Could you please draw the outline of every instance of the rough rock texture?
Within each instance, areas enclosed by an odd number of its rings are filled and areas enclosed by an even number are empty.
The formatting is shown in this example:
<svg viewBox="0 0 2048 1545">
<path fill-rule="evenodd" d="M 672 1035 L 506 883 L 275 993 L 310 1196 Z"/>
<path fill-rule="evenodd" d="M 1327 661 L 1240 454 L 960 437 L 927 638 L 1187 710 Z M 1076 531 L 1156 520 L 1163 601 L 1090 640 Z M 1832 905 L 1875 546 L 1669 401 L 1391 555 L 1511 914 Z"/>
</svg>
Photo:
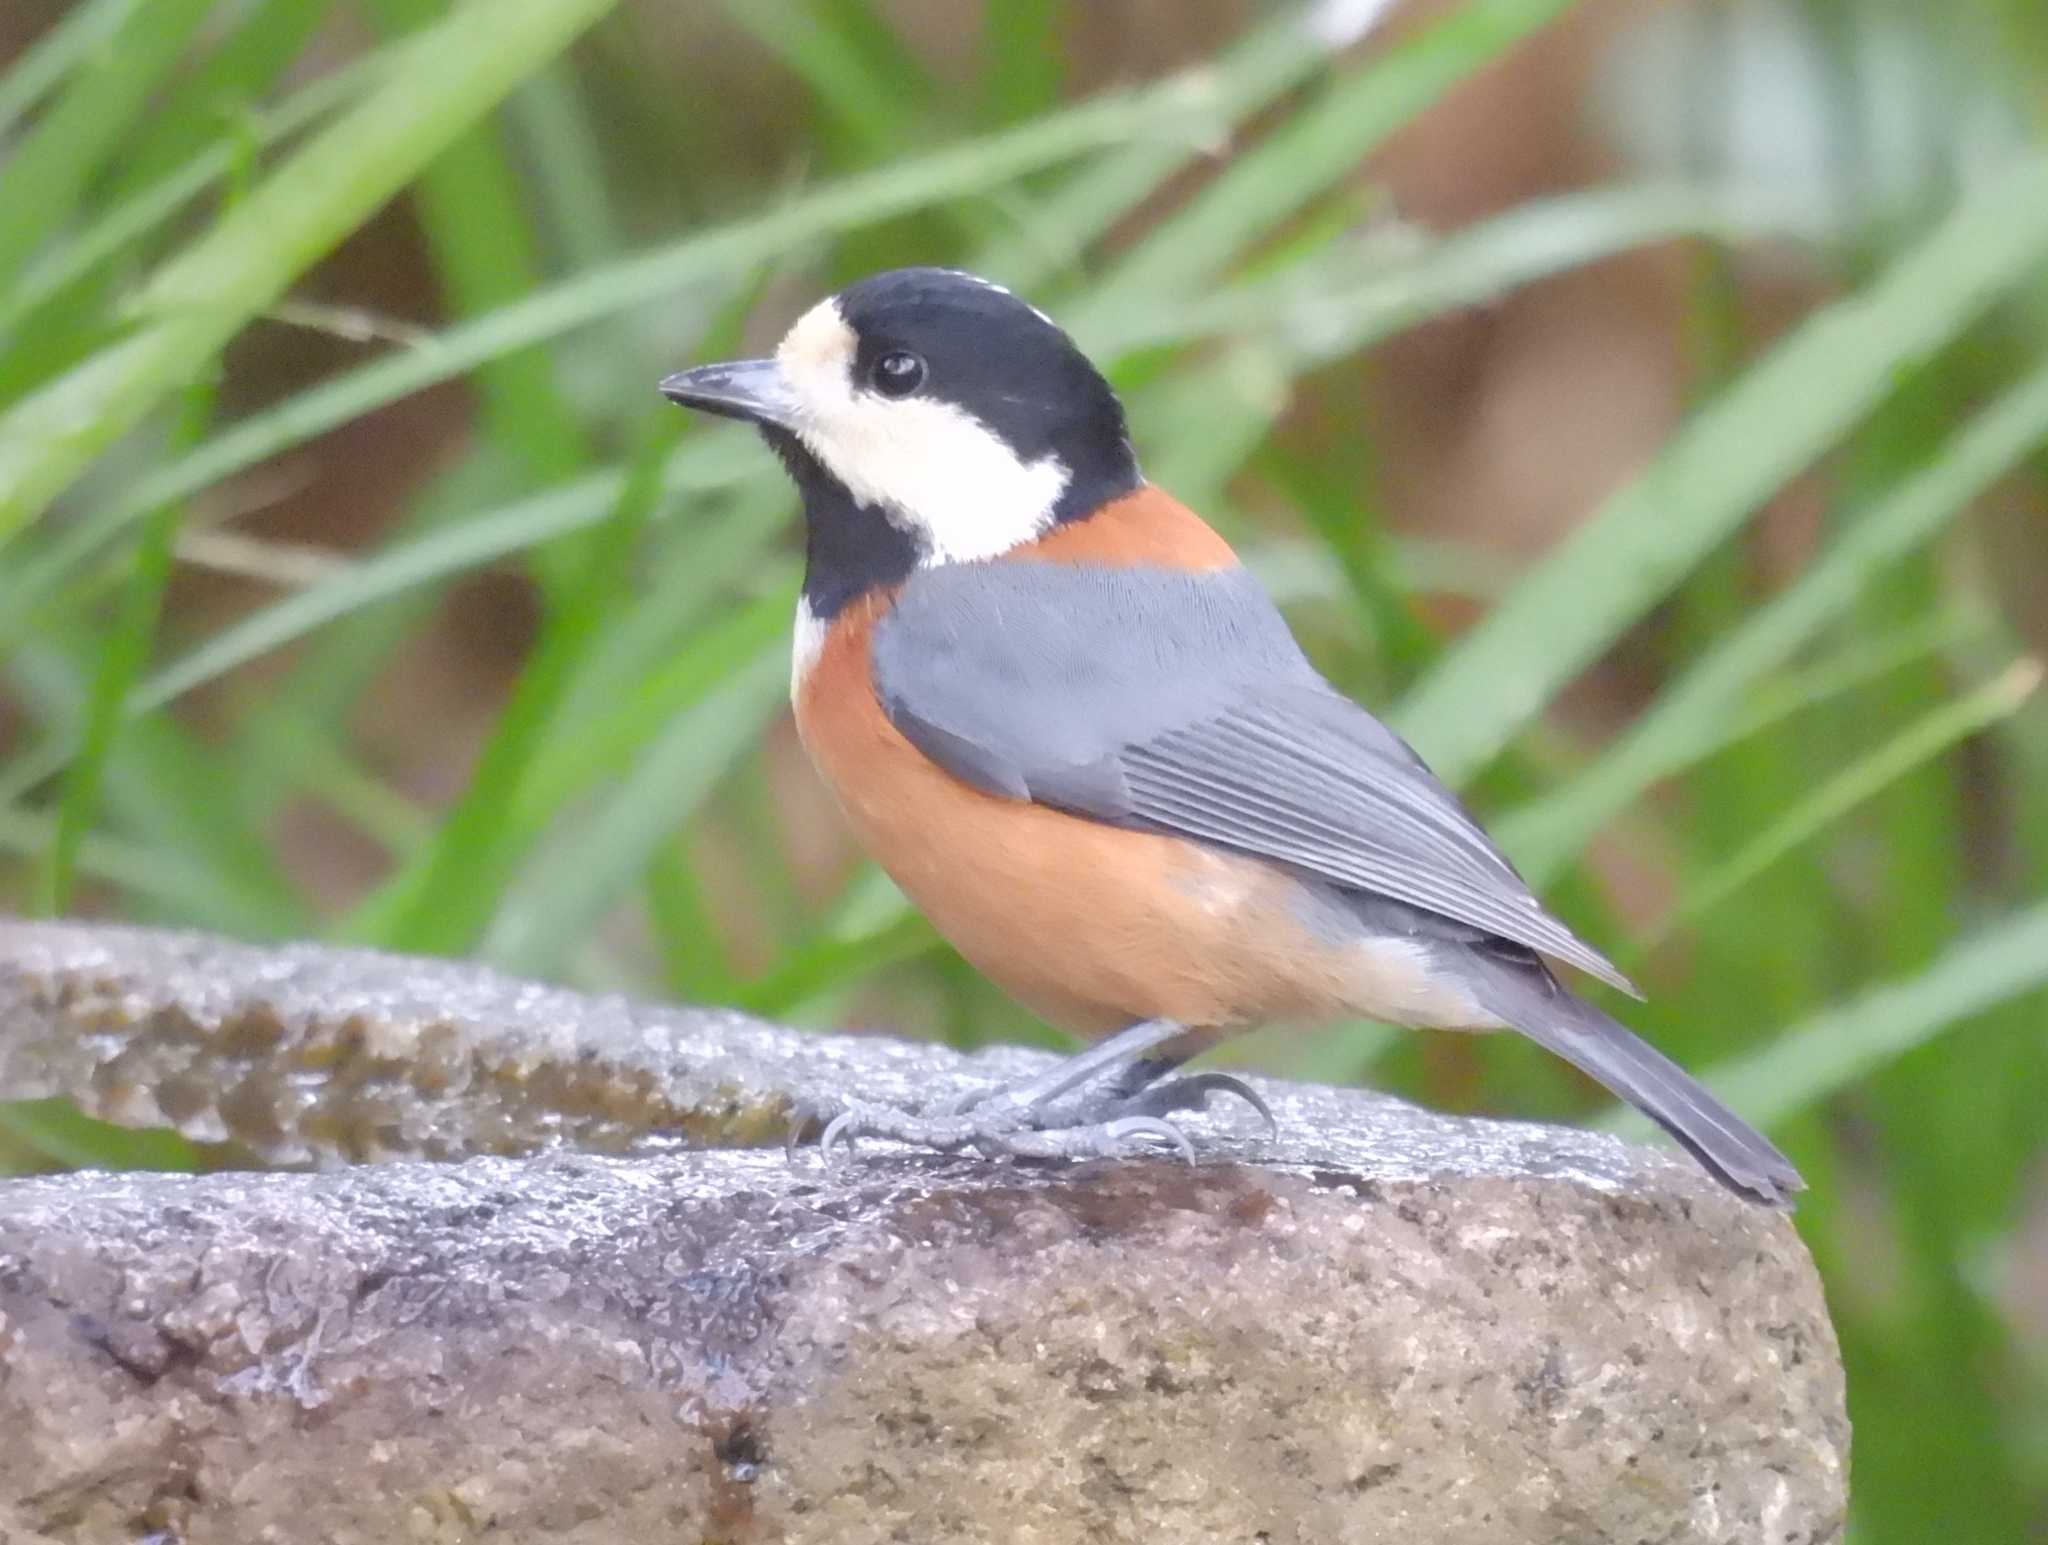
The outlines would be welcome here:
<svg viewBox="0 0 2048 1545">
<path fill-rule="evenodd" d="M 1366 1094 L 1267 1084 L 1285 1133 L 1276 1143 L 1205 1129 L 1203 1162 L 1035 1166 L 874 1151 L 836 1175 L 773 1150 L 578 1155 L 570 1144 L 634 1148 L 644 1115 L 732 1140 L 830 1086 L 941 1091 L 1028 1057 L 966 1060 L 893 1042 L 796 1036 L 730 1018 L 629 1008 L 454 968 L 318 951 L 260 952 L 156 935 L 0 924 L 0 1089 L 99 1092 L 107 1107 L 149 1099 L 154 1069 L 185 1069 L 176 1113 L 276 1155 L 549 1147 L 534 1157 L 395 1163 L 322 1173 L 59 1177 L 0 1187 L 0 1541 L 381 1541 L 1067 1541 L 1818 1542 L 1840 1536 L 1848 1438 L 1837 1355 L 1809 1260 L 1787 1223 L 1658 1155 L 1581 1132 L 1440 1118 Z M 261 1079 L 268 1126 L 197 1086 L 236 1066 Z M 256 1025 L 298 1078 L 258 1075 L 233 1026 Z M 64 1027 L 90 1021 L 106 1042 L 67 1053 Z M 411 1062 L 420 1046 L 445 1050 L 424 1090 Z"/>
<path fill-rule="evenodd" d="M 139 1126 L 171 1125 L 188 1137 L 275 1164 L 528 1152 L 558 1144 L 607 1153 L 780 1140 L 801 1104 L 842 1092 L 854 1075 L 904 1097 L 935 1069 L 916 1047 L 810 1036 L 727 1011 L 665 1008 L 514 980 L 480 966 L 305 944 L 261 949 L 198 933 L 0 919 L 0 1089 L 17 1098 L 65 1095 L 99 1118 Z M 950 1066 L 937 1076 L 963 1082 Z"/>
</svg>

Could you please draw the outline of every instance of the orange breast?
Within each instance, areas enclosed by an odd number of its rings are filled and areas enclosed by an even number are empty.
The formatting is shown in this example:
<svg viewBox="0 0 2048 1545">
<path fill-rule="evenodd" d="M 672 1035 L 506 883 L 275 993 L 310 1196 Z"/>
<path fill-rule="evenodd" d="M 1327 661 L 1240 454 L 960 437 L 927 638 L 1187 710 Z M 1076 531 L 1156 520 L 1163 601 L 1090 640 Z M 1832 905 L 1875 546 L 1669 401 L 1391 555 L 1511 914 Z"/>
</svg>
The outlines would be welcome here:
<svg viewBox="0 0 2048 1545">
<path fill-rule="evenodd" d="M 979 792 L 926 759 L 890 724 L 873 691 L 869 646 L 872 630 L 893 599 L 879 591 L 850 604 L 835 619 L 795 694 L 796 719 L 806 747 L 865 847 L 965 958 L 1048 1021 L 1082 1034 L 1102 1034 L 1153 1016 L 1220 1030 L 1268 1019 L 1338 1013 L 1355 995 L 1356 955 L 1305 925 L 1293 879 L 1271 866 L 1168 836 L 1134 832 Z M 1086 522 L 1056 531 L 1020 554 L 1094 561 L 1158 562 L 1193 549 L 1200 568 L 1234 561 L 1227 544 L 1171 499 L 1148 488 Z"/>
</svg>

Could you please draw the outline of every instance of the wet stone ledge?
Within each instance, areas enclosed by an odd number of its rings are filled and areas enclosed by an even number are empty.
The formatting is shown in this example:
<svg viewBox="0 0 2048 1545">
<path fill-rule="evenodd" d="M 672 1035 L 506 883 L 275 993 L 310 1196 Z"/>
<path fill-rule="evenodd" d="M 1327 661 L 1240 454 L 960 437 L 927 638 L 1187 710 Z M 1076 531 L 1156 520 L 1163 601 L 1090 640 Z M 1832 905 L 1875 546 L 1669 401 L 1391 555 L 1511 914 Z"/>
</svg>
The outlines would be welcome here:
<svg viewBox="0 0 2048 1545">
<path fill-rule="evenodd" d="M 1265 1083 L 1284 1132 L 1271 1143 L 1222 1117 L 1201 1132 L 1203 1161 L 1054 1166 L 939 1158 L 876 1147 L 833 1174 L 775 1147 L 792 1111 L 841 1090 L 924 1097 L 1037 1064 L 1022 1051 L 971 1058 L 879 1038 L 805 1036 L 739 1017 L 594 999 L 461 966 L 307 947 L 275 951 L 142 930 L 0 922 L 0 1093 L 69 1096 L 111 1119 L 168 1121 L 227 1156 L 303 1169 L 198 1176 L 70 1175 L 0 1185 L 0 1541 L 369 1541 L 1300 1542 L 1823 1542 L 1841 1537 L 1848 1442 L 1838 1357 L 1811 1264 L 1786 1220 L 1738 1201 L 1664 1155 L 1566 1129 L 1442 1118 L 1366 1093 Z"/>
</svg>

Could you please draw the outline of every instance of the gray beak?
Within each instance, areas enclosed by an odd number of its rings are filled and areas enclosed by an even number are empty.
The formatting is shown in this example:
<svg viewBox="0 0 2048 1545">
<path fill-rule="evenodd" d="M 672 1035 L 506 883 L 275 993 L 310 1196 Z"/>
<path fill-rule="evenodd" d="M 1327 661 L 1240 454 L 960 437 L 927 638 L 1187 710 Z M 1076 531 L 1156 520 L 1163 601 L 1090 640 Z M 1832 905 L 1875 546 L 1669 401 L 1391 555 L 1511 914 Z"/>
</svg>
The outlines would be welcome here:
<svg viewBox="0 0 2048 1545">
<path fill-rule="evenodd" d="M 757 424 L 790 429 L 794 428 L 795 399 L 777 363 L 767 358 L 704 365 L 673 374 L 660 382 L 661 393 L 682 407 Z"/>
</svg>

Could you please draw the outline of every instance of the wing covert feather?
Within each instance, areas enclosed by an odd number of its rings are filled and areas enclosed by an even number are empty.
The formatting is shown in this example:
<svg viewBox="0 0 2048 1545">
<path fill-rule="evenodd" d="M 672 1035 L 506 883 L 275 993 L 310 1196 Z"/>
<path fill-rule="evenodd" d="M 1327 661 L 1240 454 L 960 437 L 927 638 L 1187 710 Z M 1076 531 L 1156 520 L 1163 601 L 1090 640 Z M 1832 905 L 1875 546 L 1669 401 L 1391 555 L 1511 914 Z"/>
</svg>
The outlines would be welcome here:
<svg viewBox="0 0 2048 1545">
<path fill-rule="evenodd" d="M 1106 822 L 1175 833 L 1292 865 L 1343 887 L 1392 898 L 1555 957 L 1633 994 L 1627 978 L 1542 907 L 1510 864 L 1409 746 L 1316 674 L 1267 596 L 1242 569 L 1190 575 L 1166 569 L 1002 560 L 929 569 L 911 579 L 873 637 L 875 684 L 885 712 L 913 745 L 963 780 L 1001 797 L 1022 797 Z"/>
</svg>

